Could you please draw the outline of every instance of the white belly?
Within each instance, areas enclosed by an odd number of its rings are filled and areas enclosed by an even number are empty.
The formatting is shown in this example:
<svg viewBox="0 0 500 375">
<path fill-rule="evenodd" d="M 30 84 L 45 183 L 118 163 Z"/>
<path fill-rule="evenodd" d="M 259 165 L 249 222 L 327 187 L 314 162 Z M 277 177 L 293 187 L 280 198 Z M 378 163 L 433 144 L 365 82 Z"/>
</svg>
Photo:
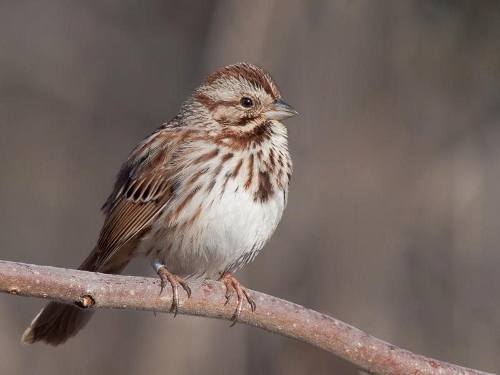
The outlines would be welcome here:
<svg viewBox="0 0 500 375">
<path fill-rule="evenodd" d="M 283 191 L 276 191 L 267 202 L 263 203 L 254 200 L 253 194 L 249 191 L 245 191 L 237 180 L 232 179 L 227 182 L 223 194 L 219 195 L 221 180 L 216 184 L 208 195 L 203 192 L 197 193 L 191 202 L 184 208 L 185 215 L 179 216 L 178 223 L 188 223 L 191 214 L 201 205 L 201 213 L 191 225 L 155 228 L 140 242 L 143 250 L 149 250 L 153 247 L 152 252 L 167 268 L 171 272 L 183 277 L 196 276 L 204 276 L 215 278 L 223 271 L 235 271 L 243 265 L 253 260 L 274 232 L 282 216 L 285 206 L 285 195 Z M 152 237 L 159 235 L 163 238 L 161 242 L 155 241 Z"/>
</svg>

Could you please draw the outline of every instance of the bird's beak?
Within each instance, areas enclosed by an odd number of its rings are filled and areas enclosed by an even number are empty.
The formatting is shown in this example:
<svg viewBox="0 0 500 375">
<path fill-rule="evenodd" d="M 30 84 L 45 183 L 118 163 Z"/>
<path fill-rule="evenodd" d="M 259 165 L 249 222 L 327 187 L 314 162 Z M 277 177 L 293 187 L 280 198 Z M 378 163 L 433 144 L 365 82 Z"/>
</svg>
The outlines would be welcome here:
<svg viewBox="0 0 500 375">
<path fill-rule="evenodd" d="M 265 113 L 265 117 L 270 120 L 280 120 L 297 115 L 298 113 L 294 108 L 289 105 L 279 98 L 277 98 L 274 102 L 270 104 L 270 105 Z"/>
</svg>

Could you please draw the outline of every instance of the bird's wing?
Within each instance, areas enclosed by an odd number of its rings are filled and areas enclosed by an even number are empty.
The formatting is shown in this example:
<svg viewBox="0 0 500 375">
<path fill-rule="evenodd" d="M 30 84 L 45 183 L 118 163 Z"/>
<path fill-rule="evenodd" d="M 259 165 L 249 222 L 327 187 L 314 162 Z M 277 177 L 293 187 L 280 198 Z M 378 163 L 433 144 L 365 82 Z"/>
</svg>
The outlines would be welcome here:
<svg viewBox="0 0 500 375">
<path fill-rule="evenodd" d="M 137 148 L 133 151 L 121 169 L 113 192 L 103 207 L 106 217 L 97 245 L 96 269 L 100 268 L 122 247 L 149 224 L 168 202 L 175 187 L 175 169 L 171 163 L 173 156 L 183 142 L 183 136 L 181 131 L 173 131 L 164 126 L 141 142 Z"/>
</svg>

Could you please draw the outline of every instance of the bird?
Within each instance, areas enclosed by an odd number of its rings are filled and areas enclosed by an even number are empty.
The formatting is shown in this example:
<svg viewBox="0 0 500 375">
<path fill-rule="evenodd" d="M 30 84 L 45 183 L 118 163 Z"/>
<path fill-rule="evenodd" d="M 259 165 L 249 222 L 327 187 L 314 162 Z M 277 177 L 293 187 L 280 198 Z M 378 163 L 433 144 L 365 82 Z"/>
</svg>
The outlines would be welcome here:
<svg viewBox="0 0 500 375">
<path fill-rule="evenodd" d="M 248 290 L 239 283 L 233 273 L 254 259 L 270 238 L 281 219 L 288 200 L 289 185 L 292 173 L 292 161 L 288 148 L 288 132 L 282 121 L 299 113 L 284 101 L 274 80 L 265 70 L 250 63 L 235 63 L 209 74 L 184 102 L 177 115 L 140 142 L 128 157 L 120 169 L 111 194 L 102 208 L 105 218 L 96 246 L 78 269 L 93 272 L 120 274 L 128 263 L 137 256 L 147 256 L 161 280 L 161 290 L 170 283 L 173 292 L 172 309 L 176 314 L 179 306 L 179 286 L 185 290 L 189 298 L 191 292 L 187 279 L 202 277 L 221 280 L 226 288 L 226 300 L 236 294 L 238 301 L 233 318 L 235 322 L 240 315 L 245 299 L 253 312 L 257 306 Z M 51 301 L 34 319 L 22 336 L 22 343 L 31 344 L 40 341 L 56 346 L 77 334 L 89 321 L 94 311 L 82 309 L 74 305 Z"/>
</svg>

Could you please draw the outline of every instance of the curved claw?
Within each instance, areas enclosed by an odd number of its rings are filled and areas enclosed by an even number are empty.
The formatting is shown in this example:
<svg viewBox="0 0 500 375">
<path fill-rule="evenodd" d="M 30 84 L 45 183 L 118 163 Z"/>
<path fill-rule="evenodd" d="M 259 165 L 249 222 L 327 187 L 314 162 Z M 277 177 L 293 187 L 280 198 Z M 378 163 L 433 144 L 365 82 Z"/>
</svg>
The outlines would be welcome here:
<svg viewBox="0 0 500 375">
<path fill-rule="evenodd" d="M 236 292 L 237 298 L 237 306 L 232 318 L 231 319 L 233 322 L 230 327 L 234 326 L 237 322 L 242 312 L 244 298 L 250 306 L 252 312 L 256 311 L 256 304 L 247 289 L 243 287 L 233 275 L 229 272 L 222 274 L 220 280 L 226 285 L 226 292 L 225 296 L 226 300 L 224 305 L 227 305 L 230 301 Z"/>
<path fill-rule="evenodd" d="M 168 283 L 170 283 L 172 290 L 172 303 L 170 311 L 174 311 L 174 318 L 178 312 L 178 307 L 180 306 L 179 297 L 178 287 L 180 284 L 190 298 L 191 294 L 191 290 L 188 284 L 180 277 L 176 275 L 169 272 L 165 266 L 155 262 L 153 265 L 155 269 L 161 280 L 161 289 L 159 295 L 161 294 Z"/>
</svg>

